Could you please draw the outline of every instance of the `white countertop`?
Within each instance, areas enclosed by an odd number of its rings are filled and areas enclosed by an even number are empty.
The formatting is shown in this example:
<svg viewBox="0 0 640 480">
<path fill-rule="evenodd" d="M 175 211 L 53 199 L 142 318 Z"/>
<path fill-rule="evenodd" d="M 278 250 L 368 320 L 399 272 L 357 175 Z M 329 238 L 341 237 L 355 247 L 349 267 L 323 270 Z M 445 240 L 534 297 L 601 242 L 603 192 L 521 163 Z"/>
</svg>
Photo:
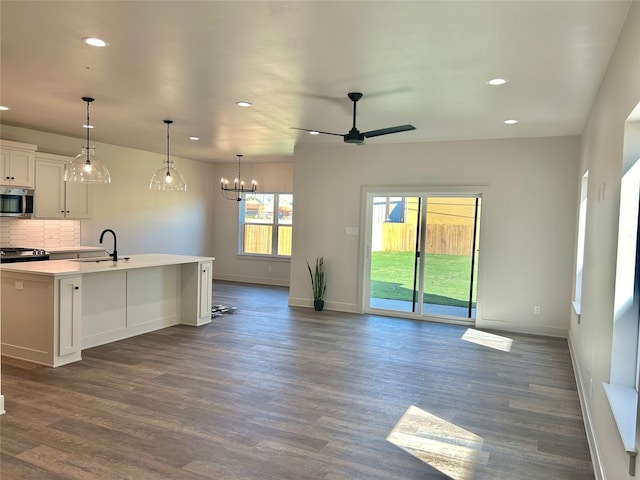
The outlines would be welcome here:
<svg viewBox="0 0 640 480">
<path fill-rule="evenodd" d="M 108 260 L 99 262 L 93 261 L 86 261 L 90 258 L 65 260 L 56 260 L 10 263 L 0 265 L 0 271 L 56 276 L 60 275 L 79 274 L 103 272 L 160 266 L 174 265 L 216 260 L 214 257 L 209 257 L 161 254 L 141 254 L 128 256 L 118 254 L 118 263 Z"/>
</svg>

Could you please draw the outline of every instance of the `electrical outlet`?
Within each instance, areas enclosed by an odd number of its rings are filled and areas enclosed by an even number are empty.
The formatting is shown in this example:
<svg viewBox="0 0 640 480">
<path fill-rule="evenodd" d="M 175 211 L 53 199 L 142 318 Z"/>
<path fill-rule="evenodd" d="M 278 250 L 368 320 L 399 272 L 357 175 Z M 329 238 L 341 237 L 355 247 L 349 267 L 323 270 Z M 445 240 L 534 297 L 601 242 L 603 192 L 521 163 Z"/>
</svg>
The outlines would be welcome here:
<svg viewBox="0 0 640 480">
<path fill-rule="evenodd" d="M 539 305 L 534 305 L 534 308 L 533 313 L 536 315 L 540 315 L 541 313 L 541 306 Z"/>
</svg>

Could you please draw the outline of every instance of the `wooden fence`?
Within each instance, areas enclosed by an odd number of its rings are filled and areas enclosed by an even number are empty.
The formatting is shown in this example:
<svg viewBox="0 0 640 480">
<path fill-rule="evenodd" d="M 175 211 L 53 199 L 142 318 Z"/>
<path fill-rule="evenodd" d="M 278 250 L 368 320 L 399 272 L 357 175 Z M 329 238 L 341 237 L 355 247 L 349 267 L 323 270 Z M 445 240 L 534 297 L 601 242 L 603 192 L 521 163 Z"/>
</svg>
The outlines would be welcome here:
<svg viewBox="0 0 640 480">
<path fill-rule="evenodd" d="M 473 226 L 452 224 L 427 224 L 426 253 L 435 254 L 458 255 L 470 255 L 473 247 Z M 382 233 L 382 251 L 414 251 L 416 244 L 416 225 L 402 223 L 381 223 Z"/>
<path fill-rule="evenodd" d="M 267 225 L 245 224 L 244 239 L 244 253 L 267 254 L 272 254 L 272 238 L 272 225 Z M 291 255 L 292 230 L 291 226 L 279 226 L 278 237 L 278 255 Z"/>
</svg>

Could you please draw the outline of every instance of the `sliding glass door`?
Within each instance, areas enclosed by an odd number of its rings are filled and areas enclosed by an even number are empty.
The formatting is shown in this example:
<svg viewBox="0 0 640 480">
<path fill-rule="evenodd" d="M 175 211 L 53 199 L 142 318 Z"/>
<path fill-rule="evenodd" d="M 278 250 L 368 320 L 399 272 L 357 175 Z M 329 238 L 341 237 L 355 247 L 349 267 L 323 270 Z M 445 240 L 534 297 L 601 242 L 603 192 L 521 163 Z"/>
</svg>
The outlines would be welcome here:
<svg viewBox="0 0 640 480">
<path fill-rule="evenodd" d="M 477 283 L 477 257 L 479 250 L 479 239 L 481 208 L 479 195 L 424 195 L 410 196 L 368 196 L 368 220 L 371 230 L 369 245 L 368 292 L 368 311 L 384 310 L 393 313 L 409 313 L 413 316 L 440 317 L 471 320 L 475 319 Z"/>
</svg>

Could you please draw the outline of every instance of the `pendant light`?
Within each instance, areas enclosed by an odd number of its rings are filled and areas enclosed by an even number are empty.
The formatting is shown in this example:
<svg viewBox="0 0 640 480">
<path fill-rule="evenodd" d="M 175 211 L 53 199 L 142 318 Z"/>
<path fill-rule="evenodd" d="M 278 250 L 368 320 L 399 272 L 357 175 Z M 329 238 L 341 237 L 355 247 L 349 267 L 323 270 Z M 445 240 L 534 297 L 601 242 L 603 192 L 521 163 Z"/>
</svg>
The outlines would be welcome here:
<svg viewBox="0 0 640 480">
<path fill-rule="evenodd" d="M 165 165 L 154 174 L 150 182 L 149 188 L 152 190 L 173 191 L 186 191 L 187 187 L 180 173 L 174 168 L 173 163 L 170 158 L 169 149 L 169 144 L 170 138 L 169 131 L 170 125 L 174 122 L 171 120 L 166 120 L 162 121 L 167 125 L 167 151 Z"/>
<path fill-rule="evenodd" d="M 90 145 L 90 141 L 89 132 L 92 127 L 90 123 L 89 108 L 90 103 L 94 101 L 94 98 L 88 97 L 82 97 L 82 100 L 87 103 L 87 122 L 85 126 L 86 130 L 86 145 L 82 146 L 82 151 L 67 166 L 64 176 L 64 180 L 68 182 L 91 183 L 111 183 L 110 173 L 104 164 L 95 154 L 95 147 Z"/>
<path fill-rule="evenodd" d="M 220 184 L 222 196 L 226 199 L 239 202 L 242 201 L 247 193 L 252 194 L 256 193 L 257 189 L 257 182 L 252 179 L 250 188 L 245 187 L 245 184 L 241 177 L 240 163 L 243 156 L 242 154 L 237 154 L 238 160 L 238 177 L 234 179 L 234 186 L 231 188 L 229 180 L 221 177 Z"/>
</svg>

